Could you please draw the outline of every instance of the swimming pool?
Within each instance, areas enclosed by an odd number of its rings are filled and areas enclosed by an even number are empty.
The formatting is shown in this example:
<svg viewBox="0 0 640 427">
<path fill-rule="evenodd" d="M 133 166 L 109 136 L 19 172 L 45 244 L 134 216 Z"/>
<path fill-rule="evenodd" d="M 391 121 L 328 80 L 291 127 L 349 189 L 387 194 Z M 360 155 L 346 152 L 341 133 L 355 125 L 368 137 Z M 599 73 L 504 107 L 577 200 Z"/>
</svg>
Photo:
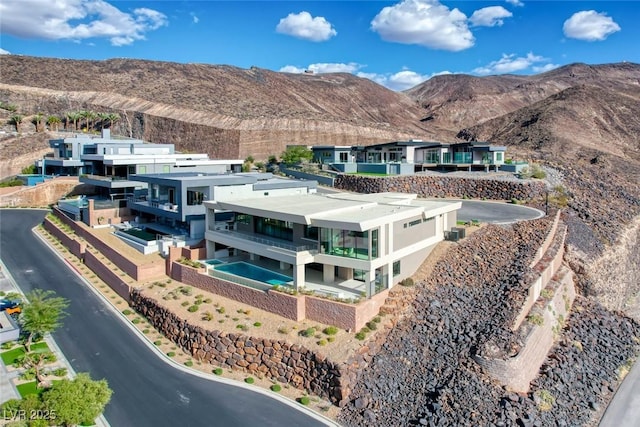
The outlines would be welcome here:
<svg viewBox="0 0 640 427">
<path fill-rule="evenodd" d="M 236 262 L 217 266 L 216 265 L 215 270 L 222 271 L 234 275 L 247 278 L 265 283 L 271 285 L 284 285 L 294 280 L 293 278 L 282 274 L 247 263 L 243 261 Z"/>
<path fill-rule="evenodd" d="M 210 259 L 201 261 L 202 262 L 209 265 L 217 265 L 222 264 L 225 262 L 218 259 Z"/>
</svg>

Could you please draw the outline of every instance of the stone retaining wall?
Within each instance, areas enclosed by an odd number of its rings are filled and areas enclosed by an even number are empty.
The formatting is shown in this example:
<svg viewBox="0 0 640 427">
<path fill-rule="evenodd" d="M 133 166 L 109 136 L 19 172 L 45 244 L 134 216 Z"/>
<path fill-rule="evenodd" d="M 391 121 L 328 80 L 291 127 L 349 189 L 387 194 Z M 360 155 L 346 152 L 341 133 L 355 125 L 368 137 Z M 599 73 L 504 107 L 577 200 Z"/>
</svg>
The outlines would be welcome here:
<svg viewBox="0 0 640 427">
<path fill-rule="evenodd" d="M 84 264 L 90 269 L 104 282 L 109 286 L 121 297 L 127 301 L 130 301 L 130 294 L 131 290 L 129 285 L 115 272 L 108 266 L 103 263 L 95 254 L 88 250 L 84 254 Z"/>
<path fill-rule="evenodd" d="M 529 321 L 520 326 L 520 331 L 525 337 L 521 348 L 517 355 L 508 358 L 492 357 L 473 355 L 474 360 L 482 367 L 485 372 L 506 386 L 508 390 L 524 393 L 528 391 L 531 381 L 538 375 L 540 367 L 547 356 L 554 343 L 555 337 L 559 335 L 568 316 L 576 294 L 573 279 L 573 271 L 563 268 L 560 273 L 559 282 L 552 282 L 548 288 L 554 292 L 552 297 L 533 309 L 530 314 L 542 319 L 542 325 L 534 324 Z M 490 348 L 485 351 L 490 354 Z"/>
<path fill-rule="evenodd" d="M 524 200 L 534 199 L 543 196 L 547 190 L 543 181 L 516 181 L 481 178 L 477 179 L 441 176 L 423 175 L 384 177 L 368 177 L 349 175 L 340 175 L 335 181 L 335 188 L 362 193 L 392 192 L 415 193 L 423 197 L 457 197 L 484 198 L 494 200 L 509 200 L 513 199 Z"/>
<path fill-rule="evenodd" d="M 43 221 L 43 225 L 46 230 L 57 239 L 74 255 L 80 259 L 83 259 L 87 244 L 77 240 L 69 236 L 61 230 L 46 217 Z"/>
<path fill-rule="evenodd" d="M 53 213 L 76 232 L 77 235 L 85 239 L 91 245 L 100 251 L 104 256 L 108 258 L 119 268 L 137 281 L 145 281 L 165 275 L 165 266 L 161 264 L 150 264 L 138 265 L 131 261 L 88 231 L 83 228 L 83 224 L 80 224 L 72 220 L 57 208 L 53 208 Z"/>
<path fill-rule="evenodd" d="M 339 366 L 328 360 L 322 355 L 299 345 L 291 344 L 281 340 L 273 340 L 251 337 L 245 335 L 206 330 L 190 324 L 159 304 L 155 300 L 141 295 L 138 290 L 134 290 L 131 295 L 131 306 L 148 319 L 150 323 L 168 338 L 193 356 L 197 360 L 232 369 L 245 371 L 256 375 L 261 374 L 276 381 L 290 384 L 296 388 L 308 390 L 319 396 L 325 397 L 336 403 L 344 398 L 341 386 L 343 375 Z"/>
</svg>

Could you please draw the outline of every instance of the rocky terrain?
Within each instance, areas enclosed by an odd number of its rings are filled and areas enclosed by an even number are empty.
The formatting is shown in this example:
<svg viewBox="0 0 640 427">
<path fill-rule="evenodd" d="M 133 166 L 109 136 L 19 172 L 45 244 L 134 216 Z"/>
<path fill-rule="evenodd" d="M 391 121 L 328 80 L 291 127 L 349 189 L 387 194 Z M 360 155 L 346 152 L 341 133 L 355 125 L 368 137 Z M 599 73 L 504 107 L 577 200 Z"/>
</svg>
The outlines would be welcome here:
<svg viewBox="0 0 640 427">
<path fill-rule="evenodd" d="M 448 426 L 469 425 L 504 426 L 593 425 L 597 422 L 599 411 L 615 389 L 618 379 L 628 368 L 628 362 L 639 350 L 640 324 L 605 309 L 593 300 L 579 297 L 560 340 L 549 355 L 528 395 L 511 393 L 488 378 L 471 358 L 489 339 L 507 352 L 519 343 L 509 327 L 514 311 L 524 299 L 522 284 L 528 272 L 528 261 L 548 230 L 549 220 L 539 220 L 510 227 L 490 226 L 478 231 L 449 251 L 427 279 L 422 282 L 410 314 L 397 324 L 352 393 L 350 403 L 343 408 L 340 421 L 347 425 L 415 425 Z"/>
</svg>

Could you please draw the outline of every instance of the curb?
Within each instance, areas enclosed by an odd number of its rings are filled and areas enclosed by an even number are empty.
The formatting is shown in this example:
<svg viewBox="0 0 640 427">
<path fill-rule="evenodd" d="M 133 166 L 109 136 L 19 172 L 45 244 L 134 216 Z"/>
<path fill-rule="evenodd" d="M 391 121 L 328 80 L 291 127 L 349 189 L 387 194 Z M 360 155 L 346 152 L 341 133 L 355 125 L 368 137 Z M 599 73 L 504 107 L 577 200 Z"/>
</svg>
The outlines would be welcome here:
<svg viewBox="0 0 640 427">
<path fill-rule="evenodd" d="M 170 358 L 160 350 L 138 329 L 129 320 L 121 311 L 107 299 L 91 284 L 82 275 L 77 268 L 56 251 L 36 230 L 36 226 L 32 231 L 57 257 L 63 260 L 88 288 L 92 292 L 104 303 L 106 307 L 119 317 L 130 330 L 158 357 L 164 362 L 185 373 L 209 380 L 241 388 L 270 397 L 279 401 L 296 410 L 303 412 L 308 416 L 329 426 L 341 427 L 338 423 L 290 399 L 275 392 L 265 390 L 259 387 L 251 386 L 242 382 L 202 372 L 182 365 Z"/>
</svg>

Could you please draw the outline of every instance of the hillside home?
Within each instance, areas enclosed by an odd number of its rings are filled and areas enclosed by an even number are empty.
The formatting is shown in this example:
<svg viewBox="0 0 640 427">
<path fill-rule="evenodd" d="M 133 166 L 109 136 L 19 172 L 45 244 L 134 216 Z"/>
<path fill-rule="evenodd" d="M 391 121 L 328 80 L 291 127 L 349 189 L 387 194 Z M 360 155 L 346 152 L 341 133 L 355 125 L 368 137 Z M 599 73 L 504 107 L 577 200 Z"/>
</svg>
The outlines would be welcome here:
<svg viewBox="0 0 640 427">
<path fill-rule="evenodd" d="M 205 236 L 210 275 L 261 289 L 277 284 L 298 289 L 303 288 L 342 298 L 370 297 L 410 276 L 415 272 L 438 242 L 443 240 L 445 232 L 456 225 L 457 211 L 461 206 L 461 202 L 446 202 L 419 200 L 415 194 L 388 193 L 372 194 L 341 193 L 328 195 L 302 194 L 262 198 L 253 197 L 205 201 L 207 226 Z M 221 222 L 217 215 L 222 210 L 233 214 Z"/>
<path fill-rule="evenodd" d="M 53 150 L 53 156 L 38 160 L 35 165 L 46 174 L 81 176 L 79 181 L 96 186 L 98 194 L 115 198 L 123 198 L 134 193 L 136 189 L 146 188 L 146 183 L 130 179 L 133 174 L 147 174 L 189 172 L 224 173 L 241 171 L 243 160 L 210 160 L 207 154 L 176 154 L 174 144 L 160 144 L 146 143 L 141 140 L 124 138 L 112 138 L 109 129 L 104 129 L 100 136 L 81 134 L 66 138 L 50 140 L 50 145 Z"/>
<path fill-rule="evenodd" d="M 407 175 L 427 169 L 482 169 L 488 171 L 492 166 L 495 171 L 504 163 L 506 147 L 502 146 L 496 146 L 483 142 L 444 143 L 415 140 L 405 141 L 396 141 L 366 146 L 355 146 L 351 147 L 337 146 L 313 146 L 314 161 L 337 171 L 348 173 L 375 173 L 391 175 Z"/>
<path fill-rule="evenodd" d="M 276 178 L 270 173 L 248 173 L 226 174 L 183 172 L 179 173 L 132 175 L 130 180 L 143 183 L 147 186 L 147 192 L 128 198 L 127 204 L 132 214 L 138 218 L 138 223 L 152 223 L 181 231 L 191 241 L 198 241 L 204 239 L 206 210 L 204 201 L 229 200 L 250 197 L 260 199 L 284 195 L 305 194 L 316 192 L 317 182 Z M 222 212 L 217 216 L 226 217 Z"/>
</svg>

